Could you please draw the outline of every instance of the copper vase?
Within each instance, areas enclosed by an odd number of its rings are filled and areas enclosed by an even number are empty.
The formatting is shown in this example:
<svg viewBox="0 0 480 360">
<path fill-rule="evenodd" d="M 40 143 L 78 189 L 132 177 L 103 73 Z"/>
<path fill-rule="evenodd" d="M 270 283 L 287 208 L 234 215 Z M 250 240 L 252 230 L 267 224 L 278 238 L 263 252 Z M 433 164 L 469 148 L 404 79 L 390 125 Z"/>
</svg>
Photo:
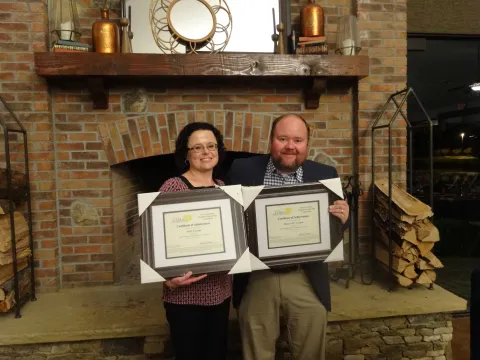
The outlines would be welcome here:
<svg viewBox="0 0 480 360">
<path fill-rule="evenodd" d="M 120 48 L 120 41 L 119 26 L 113 21 L 109 19 L 109 9 L 101 9 L 101 20 L 96 21 L 92 26 L 92 35 L 94 51 L 101 53 L 112 53 L 119 52 Z"/>
<path fill-rule="evenodd" d="M 302 36 L 307 37 L 314 37 L 325 36 L 324 27 L 324 11 L 322 7 L 318 5 L 314 4 L 314 0 L 308 0 L 309 4 L 302 8 L 301 13 L 301 18 Z"/>
</svg>

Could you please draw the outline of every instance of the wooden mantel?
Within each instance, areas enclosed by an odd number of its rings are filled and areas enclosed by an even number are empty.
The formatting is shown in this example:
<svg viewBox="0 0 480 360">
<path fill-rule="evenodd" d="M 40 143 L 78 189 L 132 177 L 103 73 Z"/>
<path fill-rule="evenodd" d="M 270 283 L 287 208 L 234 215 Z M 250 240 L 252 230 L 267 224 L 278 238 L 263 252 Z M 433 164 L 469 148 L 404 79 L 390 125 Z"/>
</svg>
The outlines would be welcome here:
<svg viewBox="0 0 480 360">
<path fill-rule="evenodd" d="M 137 78 L 152 79 L 152 77 L 233 77 L 300 77 L 305 79 L 305 105 L 307 109 L 314 109 L 318 107 L 321 94 L 325 91 L 328 81 L 343 79 L 355 81 L 369 75 L 369 56 L 311 55 L 246 54 L 242 53 L 198 54 L 177 54 L 173 55 L 157 54 L 104 54 L 91 52 L 87 53 L 65 53 L 39 52 L 34 54 L 35 68 L 36 74 L 51 80 L 64 78 L 79 77 L 86 79 L 96 109 L 108 109 L 108 79 L 117 78 Z"/>
</svg>

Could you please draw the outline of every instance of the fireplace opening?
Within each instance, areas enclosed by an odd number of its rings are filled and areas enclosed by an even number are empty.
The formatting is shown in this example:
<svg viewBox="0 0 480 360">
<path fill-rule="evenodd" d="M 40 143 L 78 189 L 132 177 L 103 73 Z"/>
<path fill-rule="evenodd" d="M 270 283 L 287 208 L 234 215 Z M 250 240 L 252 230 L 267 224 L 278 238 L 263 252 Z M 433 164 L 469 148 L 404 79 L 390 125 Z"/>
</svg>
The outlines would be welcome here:
<svg viewBox="0 0 480 360">
<path fill-rule="evenodd" d="M 141 232 L 140 219 L 138 215 L 137 194 L 149 192 L 157 192 L 163 183 L 169 178 L 181 175 L 181 171 L 176 167 L 173 154 L 164 154 L 125 162 L 111 167 L 113 179 L 114 255 L 115 281 L 122 284 L 137 283 L 140 279 L 139 261 L 141 257 Z M 256 153 L 228 151 L 224 162 L 215 169 L 215 178 L 225 181 L 226 176 L 232 164 L 235 159 L 261 155 Z"/>
<path fill-rule="evenodd" d="M 140 181 L 141 192 L 153 192 L 158 191 L 163 182 L 172 177 L 181 175 L 181 171 L 176 167 L 173 154 L 169 154 L 165 155 L 160 155 L 131 161 L 129 165 L 130 171 L 138 177 Z M 238 158 L 243 158 L 258 155 L 253 153 L 228 151 L 224 162 L 216 168 L 214 174 L 217 179 L 224 180 L 233 161 Z"/>
</svg>

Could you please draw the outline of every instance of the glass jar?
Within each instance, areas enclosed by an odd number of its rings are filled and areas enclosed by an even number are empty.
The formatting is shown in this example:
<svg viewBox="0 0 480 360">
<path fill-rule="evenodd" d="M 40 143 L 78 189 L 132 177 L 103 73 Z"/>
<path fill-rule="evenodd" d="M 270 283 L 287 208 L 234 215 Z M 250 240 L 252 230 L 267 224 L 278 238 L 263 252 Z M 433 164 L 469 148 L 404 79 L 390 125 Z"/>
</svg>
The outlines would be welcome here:
<svg viewBox="0 0 480 360">
<path fill-rule="evenodd" d="M 57 0 L 53 2 L 51 15 L 53 20 L 53 27 L 52 34 L 56 36 L 56 40 L 77 41 L 80 39 L 81 35 L 77 9 L 75 0 Z"/>
</svg>

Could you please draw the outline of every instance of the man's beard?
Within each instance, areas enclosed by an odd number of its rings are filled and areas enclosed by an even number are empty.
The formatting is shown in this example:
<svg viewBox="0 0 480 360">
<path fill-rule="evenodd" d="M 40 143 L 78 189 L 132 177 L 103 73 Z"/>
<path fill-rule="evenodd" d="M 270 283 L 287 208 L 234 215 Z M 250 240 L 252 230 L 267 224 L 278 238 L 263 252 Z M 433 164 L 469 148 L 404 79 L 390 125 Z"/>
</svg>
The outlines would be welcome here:
<svg viewBox="0 0 480 360">
<path fill-rule="evenodd" d="M 273 156 L 272 157 L 272 161 L 274 165 L 279 171 L 288 173 L 293 172 L 294 172 L 303 164 L 298 162 L 296 158 L 291 164 L 286 164 L 282 162 L 281 158 L 277 158 Z"/>
</svg>

